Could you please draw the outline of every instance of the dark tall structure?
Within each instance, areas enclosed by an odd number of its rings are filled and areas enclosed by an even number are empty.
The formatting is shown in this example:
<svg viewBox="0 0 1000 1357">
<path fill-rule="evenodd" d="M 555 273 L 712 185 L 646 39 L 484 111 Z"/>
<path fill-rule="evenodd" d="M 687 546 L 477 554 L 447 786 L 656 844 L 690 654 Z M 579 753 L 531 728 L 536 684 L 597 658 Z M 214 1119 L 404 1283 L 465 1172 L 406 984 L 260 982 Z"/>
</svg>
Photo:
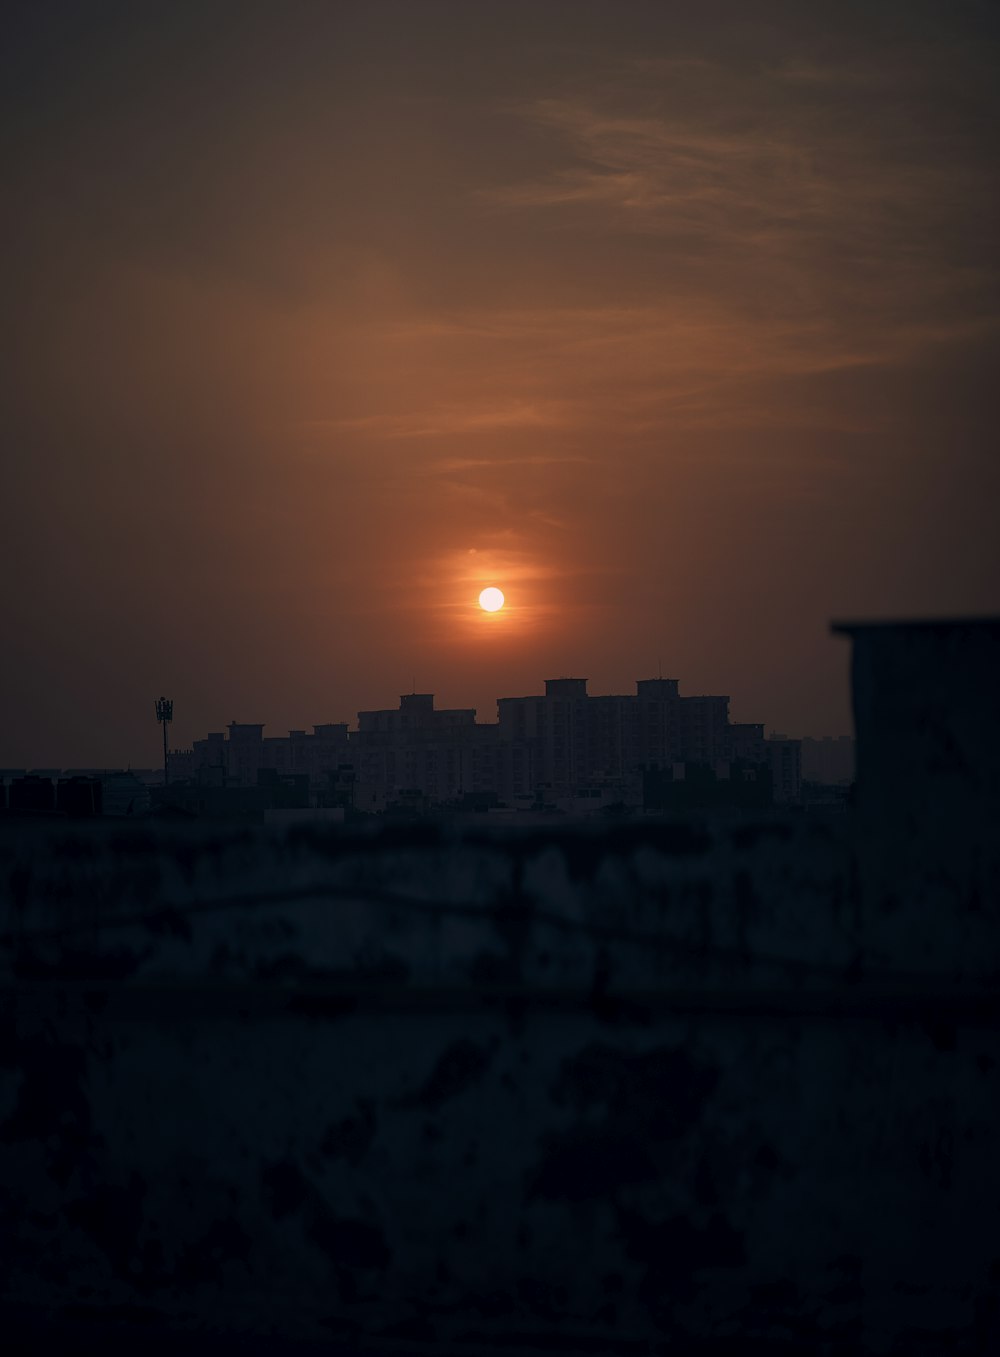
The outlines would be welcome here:
<svg viewBox="0 0 1000 1357">
<path fill-rule="evenodd" d="M 162 728 L 163 746 L 164 786 L 168 785 L 168 739 L 167 726 L 172 721 L 173 707 L 173 701 L 161 696 L 155 702 L 156 717 Z"/>
</svg>

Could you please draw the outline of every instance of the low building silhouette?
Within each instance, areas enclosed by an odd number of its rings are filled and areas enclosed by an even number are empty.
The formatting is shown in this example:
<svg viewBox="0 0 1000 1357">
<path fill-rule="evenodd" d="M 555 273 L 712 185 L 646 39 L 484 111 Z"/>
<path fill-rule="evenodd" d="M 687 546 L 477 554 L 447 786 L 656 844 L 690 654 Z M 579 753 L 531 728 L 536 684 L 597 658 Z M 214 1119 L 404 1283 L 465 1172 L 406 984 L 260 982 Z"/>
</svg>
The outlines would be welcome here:
<svg viewBox="0 0 1000 1357">
<path fill-rule="evenodd" d="M 12 813 L 29 814 L 53 814 L 56 809 L 56 797 L 55 786 L 51 777 L 31 773 L 12 779 L 9 787 L 8 798 L 9 809 Z"/>
<path fill-rule="evenodd" d="M 96 776 L 77 775 L 59 779 L 56 785 L 56 808 L 58 813 L 79 818 L 102 815 L 103 785 L 101 778 Z"/>
<path fill-rule="evenodd" d="M 495 792 L 497 784 L 497 726 L 477 723 L 475 709 L 435 709 L 433 695 L 413 693 L 401 696 L 398 708 L 358 712 L 358 731 L 351 734 L 349 747 L 365 809 L 385 809 L 392 805 L 425 808 L 459 800 L 466 794 Z"/>
<path fill-rule="evenodd" d="M 194 741 L 192 749 L 172 755 L 175 788 L 183 782 L 179 769 L 198 787 L 219 789 L 211 798 L 186 797 L 186 803 L 220 810 L 227 792 L 258 787 L 263 772 L 307 778 L 311 807 L 337 806 L 355 813 L 413 815 L 433 810 L 501 807 L 579 814 L 651 808 L 665 800 L 688 806 L 696 796 L 712 804 L 761 805 L 768 798 L 780 804 L 797 804 L 801 795 L 800 742 L 764 736 L 764 724 L 729 723 L 729 696 L 681 695 L 676 678 L 637 680 L 635 694 L 590 694 L 585 677 L 546 679 L 542 694 L 497 699 L 497 722 L 479 722 L 474 708 L 436 709 L 433 693 L 402 694 L 398 707 L 359 711 L 356 731 L 344 723 L 325 723 L 281 737 L 266 737 L 264 724 L 231 722 L 228 729 Z M 229 800 L 243 814 L 253 797 Z M 687 787 L 680 787 L 685 767 L 691 770 Z"/>
</svg>

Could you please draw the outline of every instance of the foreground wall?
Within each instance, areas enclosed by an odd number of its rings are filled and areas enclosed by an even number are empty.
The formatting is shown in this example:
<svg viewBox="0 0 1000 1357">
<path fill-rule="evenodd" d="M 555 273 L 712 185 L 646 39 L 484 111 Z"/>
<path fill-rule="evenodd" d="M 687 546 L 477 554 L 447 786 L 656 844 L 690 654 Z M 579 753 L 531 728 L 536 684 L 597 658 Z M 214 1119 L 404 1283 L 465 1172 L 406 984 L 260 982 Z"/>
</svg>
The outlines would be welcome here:
<svg viewBox="0 0 1000 1357">
<path fill-rule="evenodd" d="M 7 829 L 0 838 L 6 1035 L 0 1081 L 1 1290 L 7 1325 L 77 1346 L 90 1334 L 130 1352 L 184 1331 L 195 1348 L 208 1332 L 347 1342 L 367 1351 L 756 1352 L 873 1353 L 987 1352 L 996 1341 L 999 1266 L 996 899 L 942 923 L 938 900 L 886 903 L 876 840 L 852 817 L 710 824 L 633 822 L 604 828 L 320 830 L 306 827 L 285 835 L 215 829 Z"/>
<path fill-rule="evenodd" d="M 162 1351 L 272 1351 L 907 1354 L 1000 1352 L 1000 1039 L 1000 725 L 1000 623 L 851 627 L 859 766 L 857 812 L 836 818 L 500 828 L 238 829 L 12 823 L 0 826 L 0 1302 L 3 1338 L 75 1351 Z"/>
</svg>

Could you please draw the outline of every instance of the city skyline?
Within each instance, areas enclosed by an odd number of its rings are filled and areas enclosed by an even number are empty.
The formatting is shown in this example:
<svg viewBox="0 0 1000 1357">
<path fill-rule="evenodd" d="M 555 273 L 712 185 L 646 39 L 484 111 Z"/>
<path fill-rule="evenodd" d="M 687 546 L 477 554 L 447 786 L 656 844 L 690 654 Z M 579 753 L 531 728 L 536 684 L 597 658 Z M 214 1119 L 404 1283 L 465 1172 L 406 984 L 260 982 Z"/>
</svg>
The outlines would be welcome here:
<svg viewBox="0 0 1000 1357">
<path fill-rule="evenodd" d="M 328 817 L 449 811 L 552 812 L 575 815 L 618 814 L 715 807 L 747 811 L 777 805 L 844 809 L 843 794 L 854 779 L 854 742 L 849 736 L 799 739 L 767 729 L 764 722 L 732 722 L 729 695 L 684 694 L 676 678 L 636 679 L 633 693 L 592 694 L 585 677 L 546 678 L 543 692 L 497 698 L 497 721 L 478 721 L 475 708 L 441 708 L 432 693 L 401 694 L 398 707 L 359 710 L 356 723 L 324 722 L 265 736 L 266 723 L 232 720 L 223 731 L 209 731 L 186 747 L 167 745 L 174 703 L 162 695 L 154 705 L 163 740 L 163 764 L 159 777 L 147 769 L 75 768 L 18 770 L 0 765 L 0 807 L 14 814 L 125 815 L 154 813 L 188 816 L 257 817 L 311 812 Z"/>
<path fill-rule="evenodd" d="M 732 720 L 730 696 L 682 692 L 679 679 L 661 676 L 634 680 L 634 692 L 592 693 L 587 677 L 548 678 L 528 695 L 497 697 L 496 720 L 481 719 L 473 707 L 441 708 L 432 693 L 403 693 L 396 707 L 359 709 L 355 721 L 324 721 L 265 735 L 269 722 L 230 720 L 221 731 L 209 729 L 187 743 L 170 738 L 175 703 L 163 695 L 153 703 L 163 742 L 163 760 L 159 773 L 135 763 L 144 788 L 162 783 L 168 792 L 177 788 L 187 813 L 226 810 L 225 788 L 256 788 L 262 808 L 285 778 L 315 807 L 345 806 L 372 813 L 415 806 L 408 798 L 421 797 L 425 807 L 460 807 L 469 795 L 506 809 L 538 808 L 542 797 L 551 808 L 591 813 L 604 806 L 629 810 L 662 803 L 662 783 L 695 777 L 687 794 L 701 795 L 699 778 L 719 787 L 711 797 L 770 798 L 785 804 L 798 803 L 803 787 L 847 786 L 854 778 L 854 742 L 851 736 L 790 736 L 765 722 Z M 105 795 L 128 801 L 119 771 L 107 760 L 90 766 L 6 767 L 0 758 L 0 783 L 11 783 L 18 806 L 56 796 L 54 778 L 69 798 L 94 796 L 94 779 L 103 783 Z M 756 789 L 740 790 L 747 778 L 767 780 Z M 34 785 L 37 778 L 47 782 L 48 790 Z"/>
<path fill-rule="evenodd" d="M 310 719 L 286 724 L 281 720 L 256 720 L 263 713 L 245 711 L 224 721 L 214 720 L 194 728 L 190 719 L 186 721 L 183 706 L 178 707 L 181 730 L 180 739 L 173 732 L 173 699 L 169 699 L 171 708 L 167 734 L 170 757 L 191 752 L 194 742 L 206 740 L 213 730 L 223 732 L 233 726 L 285 731 L 285 735 L 272 735 L 267 738 L 280 740 L 312 730 L 341 727 L 355 735 L 363 726 L 362 717 L 398 710 L 394 707 L 367 703 L 350 714 L 327 715 L 320 722 Z M 478 727 L 498 725 L 503 705 L 542 697 L 550 684 L 583 683 L 588 698 L 626 699 L 635 696 L 620 686 L 608 691 L 594 691 L 598 686 L 589 678 L 561 674 L 527 685 L 529 692 L 496 696 L 486 712 L 469 702 L 439 700 L 439 694 L 419 690 L 416 686 L 395 696 L 400 705 L 411 698 L 431 698 L 438 710 L 458 710 L 470 714 Z M 5 750 L 0 747 L 0 768 L 75 770 L 80 768 L 157 767 L 162 729 L 158 721 L 160 699 L 141 704 L 148 712 L 145 747 L 138 757 L 121 760 L 105 759 L 76 760 L 64 758 L 5 758 Z M 769 732 L 768 737 L 821 740 L 853 739 L 852 731 L 790 731 L 778 721 L 756 722 Z M 720 695 L 685 689 L 680 698 L 684 701 L 696 699 L 726 701 L 728 719 L 737 725 L 753 719 L 744 713 L 748 705 L 730 694 Z M 682 682 L 660 673 L 630 682 L 633 689 L 645 684 Z"/>
</svg>

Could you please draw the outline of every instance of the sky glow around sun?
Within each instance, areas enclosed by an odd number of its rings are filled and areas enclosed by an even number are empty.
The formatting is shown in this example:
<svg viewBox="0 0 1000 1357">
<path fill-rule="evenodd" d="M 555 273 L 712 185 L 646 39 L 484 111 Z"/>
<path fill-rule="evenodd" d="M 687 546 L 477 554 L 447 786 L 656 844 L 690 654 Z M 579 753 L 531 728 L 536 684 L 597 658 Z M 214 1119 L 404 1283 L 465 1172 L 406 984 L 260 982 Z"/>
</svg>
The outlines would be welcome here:
<svg viewBox="0 0 1000 1357">
<path fill-rule="evenodd" d="M 1000 610 L 997 430 L 1000 298 L 994 130 L 1000 110 L 994 6 L 886 0 L 839 6 L 719 4 L 407 0 L 282 7 L 216 0 L 210 26 L 196 0 L 161 6 L 100 5 L 107 22 L 83 24 L 70 0 L 17 5 L 4 95 L 19 131 L 6 176 L 15 209 L 5 221 L 5 311 L 17 351 L 0 372 L 6 435 L 0 514 L 0 614 L 19 641 L 17 663 L 0 664 L 1 767 L 149 766 L 159 756 L 149 699 L 164 691 L 177 701 L 171 738 L 182 747 L 233 717 L 265 722 L 268 736 L 393 705 L 415 675 L 441 703 L 493 716 L 497 697 L 538 693 L 548 674 L 585 674 L 596 692 L 628 692 L 663 661 L 687 692 L 732 694 L 731 718 L 818 737 L 851 731 L 847 652 L 831 618 L 991 615 Z M 500 608 L 478 602 L 502 579 Z"/>
</svg>

